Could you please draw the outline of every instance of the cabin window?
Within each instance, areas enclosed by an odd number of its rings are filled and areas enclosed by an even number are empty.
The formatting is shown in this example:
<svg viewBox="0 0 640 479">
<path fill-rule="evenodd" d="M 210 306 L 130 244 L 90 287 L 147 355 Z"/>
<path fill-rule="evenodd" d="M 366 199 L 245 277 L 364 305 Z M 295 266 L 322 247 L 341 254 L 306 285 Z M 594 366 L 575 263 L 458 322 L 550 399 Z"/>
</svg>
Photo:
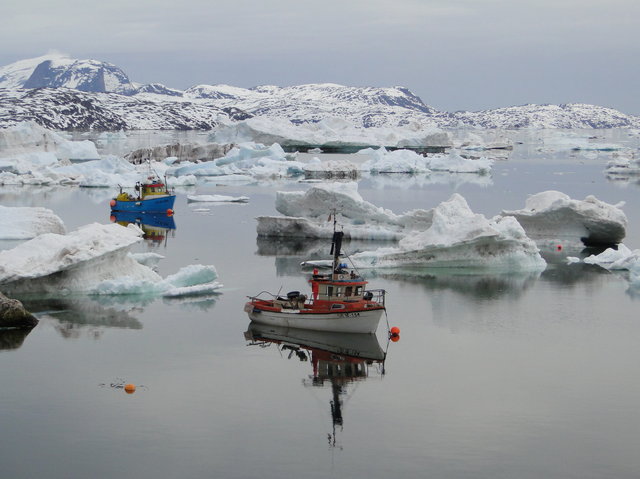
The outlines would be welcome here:
<svg viewBox="0 0 640 479">
<path fill-rule="evenodd" d="M 336 287 L 336 290 L 335 295 L 337 296 L 341 296 L 343 294 L 343 290 L 342 287 Z"/>
<path fill-rule="evenodd" d="M 333 292 L 333 287 L 331 286 L 327 286 L 327 296 L 332 296 Z"/>
<path fill-rule="evenodd" d="M 350 296 L 352 295 L 352 288 L 351 286 L 347 286 L 345 290 L 345 296 L 349 297 Z"/>
<path fill-rule="evenodd" d="M 360 296 L 362 293 L 362 286 L 356 286 L 355 291 L 355 296 Z"/>
</svg>

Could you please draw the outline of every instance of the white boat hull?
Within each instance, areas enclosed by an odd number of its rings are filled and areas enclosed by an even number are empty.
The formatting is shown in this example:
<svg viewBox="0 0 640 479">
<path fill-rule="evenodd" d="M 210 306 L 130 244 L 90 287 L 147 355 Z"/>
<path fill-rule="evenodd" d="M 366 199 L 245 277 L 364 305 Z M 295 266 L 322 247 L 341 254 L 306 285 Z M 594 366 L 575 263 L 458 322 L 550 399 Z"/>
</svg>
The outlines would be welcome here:
<svg viewBox="0 0 640 479">
<path fill-rule="evenodd" d="M 286 310 L 281 312 L 260 310 L 247 305 L 246 310 L 251 320 L 257 323 L 289 328 L 307 329 L 311 330 L 352 333 L 367 333 L 372 334 L 376 332 L 381 315 L 384 310 L 382 308 L 363 311 L 335 313 L 319 313 L 313 314 L 301 313 L 297 310 Z"/>
</svg>

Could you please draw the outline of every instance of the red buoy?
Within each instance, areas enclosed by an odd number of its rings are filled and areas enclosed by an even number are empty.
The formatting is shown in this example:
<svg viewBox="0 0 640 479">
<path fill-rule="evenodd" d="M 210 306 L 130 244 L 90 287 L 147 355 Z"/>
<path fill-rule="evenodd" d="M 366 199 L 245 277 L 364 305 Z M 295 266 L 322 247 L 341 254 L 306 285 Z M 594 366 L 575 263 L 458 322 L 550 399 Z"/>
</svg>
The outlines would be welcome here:
<svg viewBox="0 0 640 479">
<path fill-rule="evenodd" d="M 166 213 L 168 217 L 169 216 L 172 216 L 174 213 L 172 209 L 167 209 Z"/>
<path fill-rule="evenodd" d="M 398 335 L 400 334 L 400 330 L 399 328 L 394 326 L 390 329 L 390 333 L 393 335 Z"/>
<path fill-rule="evenodd" d="M 562 245 L 558 244 L 557 247 L 556 246 L 557 251 L 562 251 Z"/>
<path fill-rule="evenodd" d="M 110 202 L 110 206 L 113 207 L 116 205 L 116 200 L 114 199 L 113 198 Z"/>
<path fill-rule="evenodd" d="M 116 219 L 115 215 L 111 215 L 110 218 L 110 222 L 114 223 L 115 221 L 116 223 Z"/>
</svg>

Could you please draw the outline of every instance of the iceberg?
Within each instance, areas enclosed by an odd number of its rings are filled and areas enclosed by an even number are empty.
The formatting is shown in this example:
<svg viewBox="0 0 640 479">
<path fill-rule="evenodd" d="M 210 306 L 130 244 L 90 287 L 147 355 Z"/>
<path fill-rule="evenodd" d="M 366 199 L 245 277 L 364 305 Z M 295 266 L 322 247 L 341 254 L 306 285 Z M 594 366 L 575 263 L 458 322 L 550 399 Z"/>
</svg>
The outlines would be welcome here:
<svg viewBox="0 0 640 479">
<path fill-rule="evenodd" d="M 51 233 L 42 234 L 9 250 L 0 252 L 0 283 L 9 289 L 26 289 L 37 292 L 42 286 L 47 291 L 46 284 L 40 280 L 50 277 L 56 285 L 52 288 L 85 292 L 100 281 L 120 276 L 124 270 L 135 279 L 155 281 L 161 279 L 155 272 L 141 265 L 127 255 L 130 246 L 140 241 L 142 230 L 132 225 L 125 228 L 116 224 L 102 225 L 95 223 L 83 227 L 66 235 Z"/>
<path fill-rule="evenodd" d="M 41 234 L 48 233 L 65 234 L 65 227 L 63 221 L 49 209 L 38 207 L 6 207 L 0 205 L 0 240 L 24 240 L 33 238 Z"/>
<path fill-rule="evenodd" d="M 616 249 L 608 248 L 603 252 L 598 255 L 592 255 L 584 258 L 583 263 L 597 265 L 610 271 L 615 270 L 632 270 L 636 266 L 640 264 L 640 249 L 630 250 L 625 244 L 619 244 Z"/>
<path fill-rule="evenodd" d="M 560 242 L 579 243 L 580 241 L 586 245 L 611 245 L 620 243 L 626 234 L 627 222 L 626 214 L 620 209 L 624 203 L 613 205 L 601 201 L 591 195 L 581 201 L 572 199 L 566 194 L 556 191 L 546 191 L 531 196 L 526 200 L 525 209 L 510 211 L 502 211 L 501 216 L 514 216 L 525 230 L 528 236 L 538 241 L 543 241 L 547 240 Z"/>
<path fill-rule="evenodd" d="M 335 160 L 321 161 L 319 158 L 315 157 L 304 166 L 305 178 L 356 178 L 359 174 L 361 168 L 355 163 L 348 160 Z"/>
<path fill-rule="evenodd" d="M 224 157 L 211 161 L 181 165 L 167 170 L 167 175 L 180 176 L 186 175 L 205 176 L 249 175 L 254 177 L 269 178 L 291 177 L 303 174 L 303 164 L 292 159 L 292 155 L 287 155 L 278 143 L 267 147 L 262 144 L 249 142 L 238 145 L 230 150 Z"/>
<path fill-rule="evenodd" d="M 217 271 L 213 265 L 190 265 L 182 268 L 176 273 L 158 281 L 152 281 L 146 280 L 140 281 L 130 276 L 125 276 L 100 282 L 89 293 L 96 295 L 160 295 L 164 297 L 178 297 L 208 295 L 216 292 L 224 286 L 217 281 Z"/>
<path fill-rule="evenodd" d="M 528 238 L 524 230 L 514 217 L 497 217 L 490 220 L 479 214 L 474 214 L 463 197 L 455 193 L 448 201 L 442 203 L 433 209 L 431 226 L 423 231 L 412 231 L 399 241 L 398 247 L 381 248 L 374 251 L 357 253 L 350 258 L 357 268 L 386 268 L 409 267 L 485 269 L 504 271 L 543 271 L 546 265 L 535 242 Z"/>
<path fill-rule="evenodd" d="M 187 195 L 188 202 L 224 202 L 241 203 L 245 203 L 249 201 L 249 197 L 243 196 L 236 197 L 225 195 Z"/>
<path fill-rule="evenodd" d="M 257 231 L 259 236 L 329 238 L 333 232 L 333 225 L 326 220 L 328 212 L 334 212 L 337 221 L 343 229 L 346 238 L 398 240 L 398 247 L 384 247 L 354 254 L 351 258 L 357 268 L 427 267 L 450 268 L 473 268 L 512 271 L 541 271 L 547 266 L 535 242 L 530 239 L 514 217 L 497 217 L 490 220 L 479 214 L 474 214 L 462 196 L 455 194 L 447 201 L 430 210 L 415 210 L 399 215 L 364 201 L 357 191 L 357 182 L 315 185 L 306 192 L 278 192 L 276 198 L 276 208 L 284 217 L 259 217 Z"/>
<path fill-rule="evenodd" d="M 430 226 L 432 213 L 424 210 L 415 210 L 399 215 L 365 201 L 358 192 L 358 184 L 355 182 L 316 184 L 306 191 L 277 191 L 276 196 L 276 210 L 285 217 L 262 216 L 257 218 L 258 222 L 257 232 L 260 236 L 330 238 L 333 233 L 333 225 L 326 220 L 329 213 L 335 211 L 336 219 L 344 229 L 345 237 L 355 239 L 371 239 L 398 240 L 404 236 L 404 231 L 408 229 L 422 229 Z"/>
<path fill-rule="evenodd" d="M 150 268 L 138 262 L 130 253 L 130 248 L 142 239 L 143 230 L 132 224 L 124 227 L 116 223 L 104 225 L 93 223 L 82 227 L 66 235 L 51 233 L 42 234 L 9 250 L 0 251 L 0 284 L 4 291 L 38 293 L 77 293 L 107 295 L 123 294 L 170 295 L 191 295 L 197 292 L 206 293 L 219 289 L 222 285 L 215 281 L 217 274 L 213 266 L 191 265 L 164 279 Z"/>
<path fill-rule="evenodd" d="M 53 153 L 58 160 L 86 160 L 99 158 L 95 144 L 89 140 L 71 141 L 56 133 L 46 129 L 32 121 L 26 121 L 4 129 L 0 129 L 0 157 L 19 157 L 24 154 L 46 152 Z"/>
<path fill-rule="evenodd" d="M 410 150 L 402 150 L 388 151 L 384 148 L 375 149 L 369 148 L 359 152 L 359 154 L 366 155 L 370 158 L 361 165 L 361 170 L 373 173 L 429 173 L 433 171 L 456 173 L 474 173 L 483 175 L 490 173 L 493 161 L 487 158 L 471 159 L 464 158 L 452 150 L 448 155 L 439 154 L 424 156 Z"/>
<path fill-rule="evenodd" d="M 403 127 L 386 128 L 382 127 L 361 127 L 341 118 L 330 117 L 314 123 L 293 124 L 288 119 L 263 118 L 255 117 L 238 122 L 222 122 L 210 136 L 208 140 L 219 143 L 235 143 L 254 142 L 269 145 L 276 143 L 286 147 L 302 147 L 323 149 L 340 147 L 345 148 L 377 146 L 394 147 L 449 147 L 453 144 L 449 133 L 434 127 L 427 128 L 415 122 Z"/>
<path fill-rule="evenodd" d="M 640 288 L 640 249 L 632 250 L 622 243 L 617 245 L 617 249 L 612 248 L 608 248 L 603 252 L 597 255 L 592 255 L 587 257 L 582 260 L 583 263 L 598 266 L 609 271 L 628 271 L 628 277 L 630 284 L 630 289 L 635 295 Z M 569 264 L 581 263 L 580 259 L 576 257 L 567 258 Z"/>
<path fill-rule="evenodd" d="M 629 155 L 618 155 L 614 154 L 612 159 L 607 163 L 605 171 L 607 178 L 614 180 L 623 180 L 628 181 L 633 178 L 636 179 L 640 178 L 640 158 L 636 158 L 634 152 Z"/>
</svg>

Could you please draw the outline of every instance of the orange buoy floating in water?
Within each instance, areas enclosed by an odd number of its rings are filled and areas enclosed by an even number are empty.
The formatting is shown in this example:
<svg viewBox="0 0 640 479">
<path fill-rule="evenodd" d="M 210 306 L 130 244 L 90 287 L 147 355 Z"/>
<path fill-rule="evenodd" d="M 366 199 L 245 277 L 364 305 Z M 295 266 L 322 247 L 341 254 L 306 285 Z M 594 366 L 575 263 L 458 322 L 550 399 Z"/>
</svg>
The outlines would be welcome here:
<svg viewBox="0 0 640 479">
<path fill-rule="evenodd" d="M 116 205 L 116 200 L 114 199 L 113 198 L 110 202 L 110 206 L 113 207 Z"/>
<path fill-rule="evenodd" d="M 128 394 L 132 394 L 135 392 L 136 388 L 137 387 L 133 384 L 129 383 L 124 386 L 124 391 Z"/>
<path fill-rule="evenodd" d="M 169 216 L 172 216 L 174 213 L 172 209 L 167 209 L 166 213 L 168 217 Z"/>
<path fill-rule="evenodd" d="M 394 326 L 389 330 L 389 334 L 391 341 L 395 342 L 399 341 L 400 337 L 400 330 L 399 328 Z"/>
<path fill-rule="evenodd" d="M 110 218 L 110 222 L 114 223 L 115 221 L 116 223 L 116 219 L 115 215 L 111 215 Z"/>
<path fill-rule="evenodd" d="M 562 245 L 558 244 L 556 248 L 557 251 L 562 251 Z"/>
</svg>

